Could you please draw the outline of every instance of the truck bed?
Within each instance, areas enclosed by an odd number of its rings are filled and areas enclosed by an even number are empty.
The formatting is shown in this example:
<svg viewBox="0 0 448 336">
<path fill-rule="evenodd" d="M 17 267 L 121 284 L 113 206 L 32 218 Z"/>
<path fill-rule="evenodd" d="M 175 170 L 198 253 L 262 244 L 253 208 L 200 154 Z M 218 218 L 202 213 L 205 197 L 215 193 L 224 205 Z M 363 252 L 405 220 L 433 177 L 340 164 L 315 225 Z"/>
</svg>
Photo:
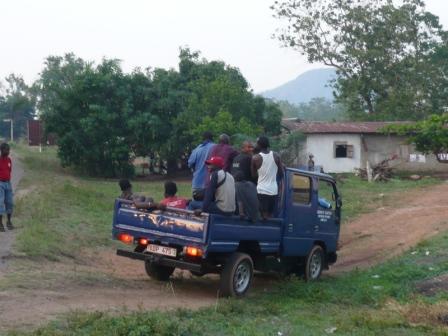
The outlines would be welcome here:
<svg viewBox="0 0 448 336">
<path fill-rule="evenodd" d="M 149 211 L 136 209 L 130 201 L 117 199 L 115 203 L 113 226 L 113 235 L 116 239 L 119 233 L 127 233 L 136 238 L 144 238 L 167 245 L 188 246 L 198 246 L 204 249 L 205 254 L 216 252 L 222 253 L 236 251 L 241 243 L 257 242 L 261 253 L 268 254 L 279 252 L 283 223 L 282 219 L 272 219 L 255 223 L 241 219 L 237 216 L 227 216 L 203 214 L 196 217 L 192 211 L 169 208 L 164 211 Z"/>
</svg>

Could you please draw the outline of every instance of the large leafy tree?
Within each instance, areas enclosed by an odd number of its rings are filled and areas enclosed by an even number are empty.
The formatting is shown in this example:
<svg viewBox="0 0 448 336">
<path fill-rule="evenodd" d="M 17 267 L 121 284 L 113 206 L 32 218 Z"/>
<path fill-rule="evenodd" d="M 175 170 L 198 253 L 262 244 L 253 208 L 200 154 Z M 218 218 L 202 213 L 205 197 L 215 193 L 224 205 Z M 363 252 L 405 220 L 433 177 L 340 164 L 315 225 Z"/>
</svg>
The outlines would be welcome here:
<svg viewBox="0 0 448 336">
<path fill-rule="evenodd" d="M 306 55 L 309 61 L 320 63 L 336 68 L 338 77 L 334 84 L 336 99 L 347 107 L 352 118 L 361 119 L 418 119 L 431 113 L 442 113 L 446 102 L 442 104 L 438 90 L 447 77 L 448 60 L 442 56 L 446 53 L 446 36 L 436 16 L 426 11 L 423 0 L 384 0 L 364 1 L 342 0 L 286 0 L 277 2 L 272 6 L 278 17 L 287 21 L 286 26 L 278 36 L 285 45 L 293 48 Z"/>
<path fill-rule="evenodd" d="M 237 69 L 223 63 L 199 59 L 199 53 L 185 49 L 180 52 L 179 71 L 174 70 L 156 69 L 143 71 L 138 69 L 129 74 L 124 74 L 117 60 L 104 60 L 98 65 L 86 62 L 72 54 L 68 54 L 63 57 L 49 57 L 35 89 L 39 94 L 39 107 L 47 132 L 55 133 L 58 137 L 59 155 L 64 165 L 77 167 L 92 175 L 111 176 L 132 174 L 132 159 L 136 156 L 150 156 L 166 162 L 169 173 L 176 169 L 180 158 L 185 156 L 199 142 L 203 130 L 210 130 L 216 133 L 243 134 L 251 136 L 264 132 L 275 134 L 280 132 L 281 112 L 275 104 L 268 104 L 260 97 L 255 97 L 250 90 L 246 81 Z"/>
<path fill-rule="evenodd" d="M 128 125 L 128 118 L 133 112 L 131 94 L 127 77 L 121 70 L 117 60 L 105 60 L 97 66 L 83 61 L 72 54 L 68 54 L 64 57 L 49 57 L 40 79 L 36 84 L 40 93 L 39 107 L 42 112 L 41 116 L 45 124 L 46 131 L 57 135 L 59 155 L 64 166 L 74 166 L 92 175 L 109 176 L 128 175 L 133 172 L 130 163 L 130 151 L 127 139 L 130 132 Z"/>
</svg>

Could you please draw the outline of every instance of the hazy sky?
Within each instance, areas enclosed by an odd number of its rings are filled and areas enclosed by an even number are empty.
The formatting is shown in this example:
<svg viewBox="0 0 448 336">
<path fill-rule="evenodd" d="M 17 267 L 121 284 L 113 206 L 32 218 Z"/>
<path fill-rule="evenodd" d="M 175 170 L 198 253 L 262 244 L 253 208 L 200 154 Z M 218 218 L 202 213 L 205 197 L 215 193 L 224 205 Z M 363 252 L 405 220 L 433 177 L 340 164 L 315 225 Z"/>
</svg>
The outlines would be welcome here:
<svg viewBox="0 0 448 336">
<path fill-rule="evenodd" d="M 73 52 L 84 59 L 97 61 L 104 57 L 122 59 L 124 70 L 129 71 L 136 67 L 177 67 L 179 46 L 188 46 L 192 49 L 201 51 L 203 56 L 210 60 L 217 59 L 238 67 L 256 92 L 272 88 L 294 78 L 302 72 L 320 66 L 308 64 L 305 58 L 292 50 L 281 48 L 279 42 L 271 37 L 280 24 L 278 20 L 273 18 L 269 7 L 273 0 L 88 0 L 0 0 L 0 79 L 12 72 L 22 74 L 28 82 L 34 81 L 42 68 L 45 57 L 49 55 L 62 55 L 67 52 Z M 428 10 L 439 16 L 444 26 L 448 28 L 448 0 L 426 0 Z"/>
</svg>

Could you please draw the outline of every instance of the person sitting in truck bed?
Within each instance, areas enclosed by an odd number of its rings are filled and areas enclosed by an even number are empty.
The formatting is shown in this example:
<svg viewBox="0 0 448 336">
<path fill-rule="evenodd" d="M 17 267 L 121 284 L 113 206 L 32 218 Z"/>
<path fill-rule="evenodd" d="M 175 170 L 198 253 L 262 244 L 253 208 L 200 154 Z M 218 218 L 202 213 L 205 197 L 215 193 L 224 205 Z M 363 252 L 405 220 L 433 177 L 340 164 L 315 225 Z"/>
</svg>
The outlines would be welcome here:
<svg viewBox="0 0 448 336">
<path fill-rule="evenodd" d="M 233 215 L 236 209 L 235 188 L 235 184 L 233 176 L 229 173 L 223 170 L 225 164 L 223 158 L 215 155 L 205 162 L 210 172 L 210 181 L 206 189 L 202 209 L 196 209 L 194 214 L 199 215 L 203 212 L 214 214 L 229 215 Z"/>
<path fill-rule="evenodd" d="M 132 190 L 132 185 L 128 179 L 122 179 L 119 181 L 119 185 L 122 192 L 119 198 L 127 200 L 135 201 L 139 201 L 140 202 L 145 201 L 145 196 L 134 194 Z"/>
<path fill-rule="evenodd" d="M 177 186 L 175 182 L 171 181 L 166 181 L 164 185 L 165 191 L 165 198 L 159 203 L 161 204 L 167 206 L 165 207 L 170 207 L 182 209 L 186 209 L 188 201 L 187 199 L 180 197 L 176 196 L 177 190 Z"/>
</svg>

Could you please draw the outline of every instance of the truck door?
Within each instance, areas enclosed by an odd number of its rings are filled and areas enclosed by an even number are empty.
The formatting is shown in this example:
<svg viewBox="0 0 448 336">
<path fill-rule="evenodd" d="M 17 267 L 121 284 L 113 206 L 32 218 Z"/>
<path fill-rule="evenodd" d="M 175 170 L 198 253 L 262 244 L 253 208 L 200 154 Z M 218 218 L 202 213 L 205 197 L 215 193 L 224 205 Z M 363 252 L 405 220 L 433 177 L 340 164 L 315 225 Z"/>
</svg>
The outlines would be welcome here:
<svg viewBox="0 0 448 336">
<path fill-rule="evenodd" d="M 283 240 L 283 256 L 306 256 L 313 244 L 314 230 L 314 226 L 316 222 L 316 195 L 314 190 L 315 180 L 311 177 L 295 172 L 288 172 L 288 182 L 286 193 L 286 219 Z"/>
<path fill-rule="evenodd" d="M 340 226 L 340 211 L 336 201 L 338 196 L 337 191 L 333 182 L 320 178 L 319 177 L 317 189 L 318 204 L 317 209 L 317 217 L 315 235 L 318 240 L 324 241 L 328 251 L 333 253 L 336 249 L 336 245 Z"/>
</svg>

